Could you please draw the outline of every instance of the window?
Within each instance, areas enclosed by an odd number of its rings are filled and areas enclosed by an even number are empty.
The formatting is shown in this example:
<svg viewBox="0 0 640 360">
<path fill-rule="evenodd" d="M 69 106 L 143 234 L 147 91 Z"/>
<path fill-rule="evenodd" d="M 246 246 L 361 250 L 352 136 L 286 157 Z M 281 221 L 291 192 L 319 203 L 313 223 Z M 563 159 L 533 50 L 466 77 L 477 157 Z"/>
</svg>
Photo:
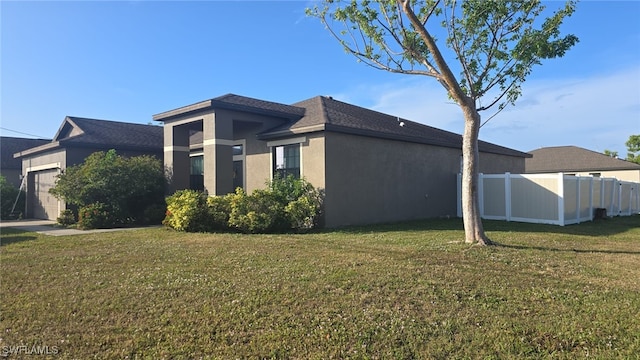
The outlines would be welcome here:
<svg viewBox="0 0 640 360">
<path fill-rule="evenodd" d="M 273 147 L 273 157 L 274 161 L 273 168 L 273 176 L 287 177 L 288 175 L 292 175 L 297 178 L 300 178 L 300 143 L 295 144 L 278 146 Z"/>
<path fill-rule="evenodd" d="M 190 189 L 195 190 L 204 191 L 204 159 L 203 155 L 192 155 L 190 158 Z"/>
<path fill-rule="evenodd" d="M 244 145 L 242 144 L 237 144 L 232 146 L 232 152 L 233 156 L 237 156 L 244 155 Z"/>
<path fill-rule="evenodd" d="M 204 168 L 203 155 L 196 155 L 198 156 L 193 156 L 189 159 L 191 159 L 191 167 L 190 174 L 193 175 L 203 175 L 204 173 Z"/>
</svg>

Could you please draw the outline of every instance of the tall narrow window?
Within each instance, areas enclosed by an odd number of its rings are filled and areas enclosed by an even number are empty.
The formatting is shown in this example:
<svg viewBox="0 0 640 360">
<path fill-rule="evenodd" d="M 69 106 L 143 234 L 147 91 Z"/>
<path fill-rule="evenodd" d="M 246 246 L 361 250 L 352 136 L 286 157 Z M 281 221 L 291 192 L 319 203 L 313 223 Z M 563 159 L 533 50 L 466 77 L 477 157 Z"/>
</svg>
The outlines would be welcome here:
<svg viewBox="0 0 640 360">
<path fill-rule="evenodd" d="M 289 145 L 277 146 L 273 148 L 273 157 L 274 161 L 273 168 L 273 172 L 274 176 L 287 177 L 288 175 L 292 175 L 297 178 L 300 178 L 300 144 L 293 144 Z"/>
<path fill-rule="evenodd" d="M 193 156 L 193 154 L 190 158 L 191 162 L 190 171 L 190 189 L 195 190 L 204 191 L 204 159 L 202 155 Z"/>
</svg>

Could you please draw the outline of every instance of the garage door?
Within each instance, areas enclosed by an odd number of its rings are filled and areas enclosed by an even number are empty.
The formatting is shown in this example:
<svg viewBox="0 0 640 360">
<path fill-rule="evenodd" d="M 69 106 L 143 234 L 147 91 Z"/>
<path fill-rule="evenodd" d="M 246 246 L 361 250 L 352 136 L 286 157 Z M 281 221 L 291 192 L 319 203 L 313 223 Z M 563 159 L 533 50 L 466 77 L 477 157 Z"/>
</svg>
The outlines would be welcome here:
<svg viewBox="0 0 640 360">
<path fill-rule="evenodd" d="M 33 218 L 56 220 L 59 215 L 59 205 L 58 200 L 49 193 L 49 190 L 55 185 L 56 177 L 58 174 L 58 169 L 52 169 L 39 171 L 33 173 L 33 194 L 31 206 Z"/>
</svg>

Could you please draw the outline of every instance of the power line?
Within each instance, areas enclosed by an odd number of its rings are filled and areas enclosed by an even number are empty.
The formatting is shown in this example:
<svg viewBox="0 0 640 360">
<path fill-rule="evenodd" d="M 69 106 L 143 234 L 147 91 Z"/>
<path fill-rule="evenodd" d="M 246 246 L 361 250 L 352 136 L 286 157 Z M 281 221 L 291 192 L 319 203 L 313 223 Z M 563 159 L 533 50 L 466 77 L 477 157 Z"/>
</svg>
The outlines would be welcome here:
<svg viewBox="0 0 640 360">
<path fill-rule="evenodd" d="M 44 137 L 37 135 L 32 134 L 19 131 L 8 129 L 9 128 L 0 127 L 1 130 L 7 131 L 24 135 L 26 135 L 38 138 L 44 139 L 46 137 Z"/>
</svg>

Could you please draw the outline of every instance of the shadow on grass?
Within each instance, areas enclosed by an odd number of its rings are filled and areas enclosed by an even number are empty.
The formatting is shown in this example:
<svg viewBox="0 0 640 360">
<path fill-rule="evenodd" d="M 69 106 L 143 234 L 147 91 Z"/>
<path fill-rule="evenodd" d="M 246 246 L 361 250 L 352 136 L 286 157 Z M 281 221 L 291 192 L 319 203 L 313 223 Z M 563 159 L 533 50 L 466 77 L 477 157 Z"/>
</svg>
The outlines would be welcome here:
<svg viewBox="0 0 640 360">
<path fill-rule="evenodd" d="M 500 221 L 496 220 L 483 220 L 485 231 L 546 233 L 600 237 L 613 235 L 623 233 L 635 228 L 640 228 L 640 215 L 616 217 L 563 226 L 544 224 Z M 435 230 L 442 231 L 464 231 L 462 219 L 456 218 L 449 219 L 432 219 L 397 223 L 363 226 L 353 226 L 334 229 L 319 230 L 322 232 L 338 232 L 359 234 L 364 233 L 378 232 L 423 231 Z"/>
<path fill-rule="evenodd" d="M 631 216 L 623 216 L 585 222 L 579 224 L 575 224 L 563 226 L 544 224 L 539 224 L 499 221 L 494 220 L 490 221 L 484 220 L 485 230 L 490 231 L 519 232 L 546 233 L 600 237 L 613 235 L 623 233 L 633 229 L 640 228 L 640 215 L 633 215 Z"/>
<path fill-rule="evenodd" d="M 36 240 L 38 237 L 35 235 L 25 235 L 29 233 L 28 232 L 21 230 L 10 228 L 3 228 L 0 233 L 0 246 L 3 246 L 19 242 Z"/>
<path fill-rule="evenodd" d="M 534 250 L 554 252 L 563 252 L 586 253 L 609 254 L 619 254 L 636 255 L 640 255 L 640 251 L 614 250 L 583 249 L 574 249 L 576 248 L 566 249 L 549 247 L 539 246 L 519 245 L 501 244 L 503 243 L 494 242 L 494 246 L 499 247 L 511 249 L 524 250 Z"/>
</svg>

